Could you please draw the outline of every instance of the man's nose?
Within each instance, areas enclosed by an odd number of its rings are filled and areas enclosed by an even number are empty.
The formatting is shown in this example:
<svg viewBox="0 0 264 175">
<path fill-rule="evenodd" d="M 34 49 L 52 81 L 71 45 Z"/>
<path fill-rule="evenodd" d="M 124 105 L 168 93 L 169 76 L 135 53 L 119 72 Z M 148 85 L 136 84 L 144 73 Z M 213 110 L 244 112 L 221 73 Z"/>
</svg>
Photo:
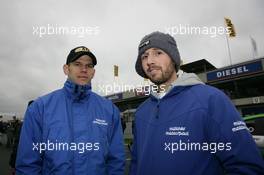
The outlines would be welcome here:
<svg viewBox="0 0 264 175">
<path fill-rule="evenodd" d="M 83 65 L 81 67 L 81 72 L 87 72 L 88 68 L 87 66 Z"/>
<path fill-rule="evenodd" d="M 155 60 L 155 58 L 153 54 L 150 54 L 147 59 L 147 65 L 149 65 L 154 64 Z"/>
</svg>

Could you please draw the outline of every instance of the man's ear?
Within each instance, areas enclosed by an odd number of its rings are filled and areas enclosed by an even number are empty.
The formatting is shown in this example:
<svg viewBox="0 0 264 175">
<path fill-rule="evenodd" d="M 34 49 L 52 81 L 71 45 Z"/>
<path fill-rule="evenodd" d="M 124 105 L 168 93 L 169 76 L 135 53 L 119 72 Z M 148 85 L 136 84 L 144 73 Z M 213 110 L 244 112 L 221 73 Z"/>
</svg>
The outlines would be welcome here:
<svg viewBox="0 0 264 175">
<path fill-rule="evenodd" d="M 69 73 L 69 65 L 65 64 L 64 66 L 63 64 L 63 70 L 65 75 L 68 75 Z"/>
<path fill-rule="evenodd" d="M 95 73 L 95 71 L 97 70 L 93 69 L 92 78 L 94 77 Z"/>
</svg>

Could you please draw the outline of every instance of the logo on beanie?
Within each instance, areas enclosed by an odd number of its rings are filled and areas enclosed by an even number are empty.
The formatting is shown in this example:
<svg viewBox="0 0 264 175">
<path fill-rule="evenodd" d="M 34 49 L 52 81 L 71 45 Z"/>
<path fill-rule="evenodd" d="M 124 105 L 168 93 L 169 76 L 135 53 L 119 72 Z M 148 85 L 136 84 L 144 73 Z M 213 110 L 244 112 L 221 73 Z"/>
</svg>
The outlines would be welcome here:
<svg viewBox="0 0 264 175">
<path fill-rule="evenodd" d="M 149 44 L 150 43 L 149 39 L 148 41 L 146 41 L 140 45 L 139 44 L 139 49 Z"/>
<path fill-rule="evenodd" d="M 89 49 L 84 47 L 80 47 L 80 48 L 75 49 L 74 53 L 75 51 L 75 53 L 80 52 L 90 52 L 90 50 Z"/>
</svg>

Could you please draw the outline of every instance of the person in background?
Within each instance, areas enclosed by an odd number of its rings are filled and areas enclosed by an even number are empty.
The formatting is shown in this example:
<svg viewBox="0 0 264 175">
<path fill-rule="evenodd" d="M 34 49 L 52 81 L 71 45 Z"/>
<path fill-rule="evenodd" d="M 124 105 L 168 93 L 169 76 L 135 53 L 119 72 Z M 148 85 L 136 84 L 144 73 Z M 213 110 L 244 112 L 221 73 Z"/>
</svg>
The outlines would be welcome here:
<svg viewBox="0 0 264 175">
<path fill-rule="evenodd" d="M 23 124 L 22 121 L 18 120 L 15 120 L 14 131 L 14 142 L 11 154 L 10 155 L 9 162 L 10 170 L 12 175 L 15 175 L 15 165 L 17 154 L 17 150 L 19 142 L 20 135 L 22 124 Z M 29 106 L 33 101 L 32 99 L 30 102 L 29 100 L 27 107 L 29 107 Z"/>
<path fill-rule="evenodd" d="M 2 119 L 2 116 L 0 116 L 0 147 L 2 144 L 3 140 L 4 126 Z"/>
<path fill-rule="evenodd" d="M 126 122 L 123 116 L 122 115 L 121 120 L 122 128 L 123 132 L 123 134 L 126 128 Z"/>
</svg>

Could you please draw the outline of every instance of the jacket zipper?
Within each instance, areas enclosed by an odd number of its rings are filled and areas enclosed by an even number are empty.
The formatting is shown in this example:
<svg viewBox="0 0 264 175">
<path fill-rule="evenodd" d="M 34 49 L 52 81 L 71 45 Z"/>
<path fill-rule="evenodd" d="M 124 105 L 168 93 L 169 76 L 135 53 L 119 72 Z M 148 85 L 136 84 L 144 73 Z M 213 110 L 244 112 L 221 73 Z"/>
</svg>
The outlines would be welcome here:
<svg viewBox="0 0 264 175">
<path fill-rule="evenodd" d="M 75 142 L 74 137 L 74 133 L 73 118 L 73 112 L 72 110 L 74 109 L 72 109 L 74 101 L 68 100 L 70 101 L 65 102 L 67 103 L 67 107 L 69 116 L 70 124 L 71 136 L 71 140 L 74 144 Z M 74 163 L 75 161 L 75 155 L 73 151 L 72 153 L 72 157 L 73 155 L 72 160 L 72 172 L 74 175 L 75 169 Z"/>
<path fill-rule="evenodd" d="M 160 118 L 159 117 L 159 112 L 160 100 L 158 100 L 158 102 L 156 106 L 156 119 Z"/>
</svg>

